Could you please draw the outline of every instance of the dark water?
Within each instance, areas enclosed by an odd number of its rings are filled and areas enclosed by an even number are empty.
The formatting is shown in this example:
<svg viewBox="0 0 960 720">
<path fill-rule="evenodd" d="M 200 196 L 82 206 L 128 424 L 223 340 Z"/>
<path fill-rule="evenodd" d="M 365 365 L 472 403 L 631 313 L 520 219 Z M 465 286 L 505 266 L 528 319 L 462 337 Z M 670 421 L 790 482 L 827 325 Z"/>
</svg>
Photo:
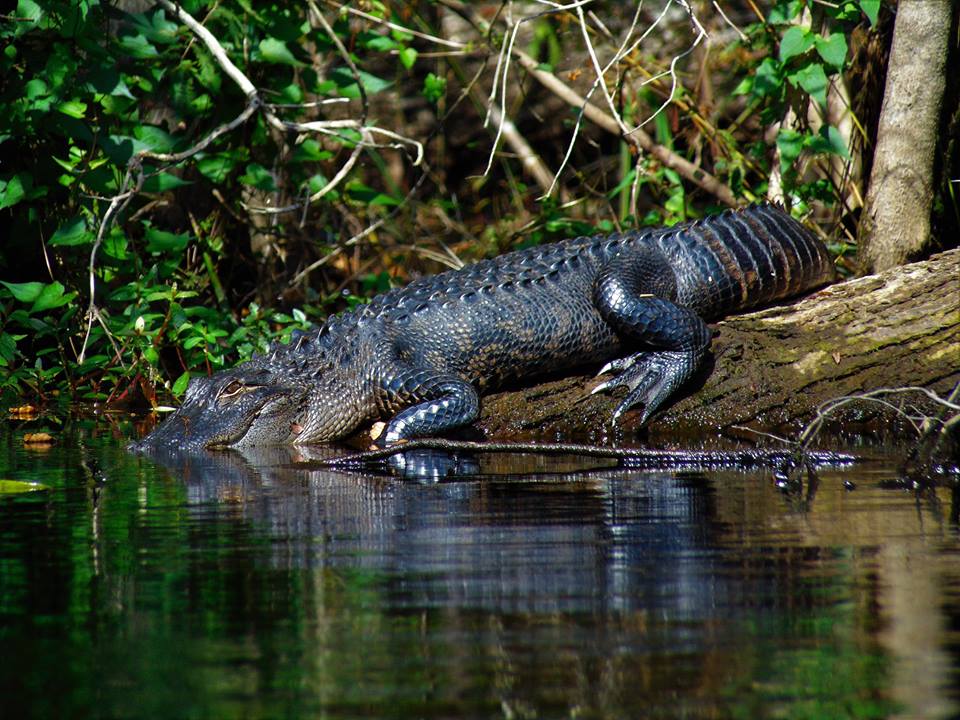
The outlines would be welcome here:
<svg viewBox="0 0 960 720">
<path fill-rule="evenodd" d="M 896 474 L 882 463 L 823 471 L 815 493 L 783 493 L 769 472 L 647 472 L 571 458 L 504 457 L 461 461 L 463 477 L 436 482 L 307 469 L 302 456 L 279 450 L 256 457 L 222 454 L 162 465 L 124 453 L 122 432 L 88 422 L 66 428 L 53 449 L 26 449 L 18 427 L 0 428 L 0 479 L 43 482 L 50 490 L 0 498 L 0 716 L 53 718 L 948 718 L 960 712 L 960 563 L 956 499 L 948 489 L 916 493 L 891 483 Z"/>
</svg>

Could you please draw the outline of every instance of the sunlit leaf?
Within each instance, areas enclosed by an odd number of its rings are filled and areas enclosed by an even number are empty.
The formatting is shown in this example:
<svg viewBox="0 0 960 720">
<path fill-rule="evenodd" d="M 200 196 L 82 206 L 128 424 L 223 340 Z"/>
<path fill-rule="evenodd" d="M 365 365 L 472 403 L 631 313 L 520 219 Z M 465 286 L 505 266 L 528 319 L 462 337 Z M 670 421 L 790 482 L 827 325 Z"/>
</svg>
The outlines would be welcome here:
<svg viewBox="0 0 960 720">
<path fill-rule="evenodd" d="M 418 54 L 417 50 L 411 47 L 407 47 L 400 50 L 399 55 L 400 60 L 404 67 L 409 70 L 413 67 L 416 61 Z"/>
<path fill-rule="evenodd" d="M 817 37 L 815 42 L 817 51 L 821 58 L 836 72 L 842 71 L 846 58 L 848 46 L 845 36 L 839 33 L 836 33 L 827 38 Z"/>
<path fill-rule="evenodd" d="M 0 495 L 11 495 L 34 492 L 45 491 L 49 489 L 49 486 L 36 482 L 29 482 L 13 480 L 0 479 Z"/>
<path fill-rule="evenodd" d="M 867 16 L 870 22 L 871 26 L 875 26 L 877 23 L 879 12 L 881 4 L 881 0 L 860 0 L 860 7 Z"/>
<path fill-rule="evenodd" d="M 172 392 L 174 396 L 179 397 L 184 393 L 189 383 L 190 377 L 191 377 L 189 371 L 186 371 L 180 375 L 174 383 L 172 387 Z"/>
<path fill-rule="evenodd" d="M 67 115 L 81 120 L 85 115 L 87 106 L 86 103 L 79 101 L 68 101 L 60 103 L 56 106 L 56 110 Z"/>
<path fill-rule="evenodd" d="M 822 65 L 814 63 L 811 63 L 788 75 L 788 79 L 793 83 L 800 86 L 804 90 L 824 108 L 826 105 L 826 92 L 828 80 Z"/>
<path fill-rule="evenodd" d="M 50 238 L 49 243 L 52 246 L 75 246 L 89 243 L 94 240 L 94 236 L 87 230 L 85 218 L 81 217 L 76 217 L 59 227 Z"/>
<path fill-rule="evenodd" d="M 267 62 L 297 66 L 301 66 L 304 64 L 297 60 L 284 42 L 275 38 L 266 38 L 259 43 L 259 52 L 261 59 Z"/>
<path fill-rule="evenodd" d="M 792 26 L 784 33 L 780 42 L 779 57 L 782 62 L 787 62 L 792 58 L 802 54 L 811 48 L 815 42 L 811 32 L 807 29 L 799 26 Z"/>
</svg>

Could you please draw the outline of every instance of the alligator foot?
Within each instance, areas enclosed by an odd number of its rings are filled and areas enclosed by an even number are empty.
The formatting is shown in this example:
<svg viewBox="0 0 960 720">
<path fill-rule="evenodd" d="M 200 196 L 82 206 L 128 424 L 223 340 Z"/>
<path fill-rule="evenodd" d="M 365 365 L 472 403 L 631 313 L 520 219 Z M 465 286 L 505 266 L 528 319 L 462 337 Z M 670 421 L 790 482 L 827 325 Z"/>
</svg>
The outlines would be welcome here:
<svg viewBox="0 0 960 720">
<path fill-rule="evenodd" d="M 626 387 L 627 393 L 614 412 L 610 422 L 614 423 L 625 412 L 640 404 L 644 406 L 639 423 L 644 426 L 650 417 L 669 396 L 692 375 L 698 365 L 701 354 L 691 351 L 643 351 L 607 363 L 597 375 L 602 375 L 612 371 L 620 373 L 595 387 L 590 394 Z"/>
</svg>

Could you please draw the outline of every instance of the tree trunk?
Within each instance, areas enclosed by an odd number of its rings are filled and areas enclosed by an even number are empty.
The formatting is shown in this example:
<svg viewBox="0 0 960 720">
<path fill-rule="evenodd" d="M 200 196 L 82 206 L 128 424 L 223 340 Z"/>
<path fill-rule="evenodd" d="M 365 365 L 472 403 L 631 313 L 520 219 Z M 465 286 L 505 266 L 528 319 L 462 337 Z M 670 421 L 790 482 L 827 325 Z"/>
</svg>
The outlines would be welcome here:
<svg viewBox="0 0 960 720">
<path fill-rule="evenodd" d="M 884 96 L 870 181 L 859 231 L 860 262 L 866 271 L 875 272 L 899 265 L 919 256 L 930 240 L 930 217 L 934 191 L 933 166 L 946 78 L 945 73 L 954 4 L 951 0 L 902 0 L 898 5 Z"/>
<path fill-rule="evenodd" d="M 835 285 L 792 305 L 775 307 L 719 322 L 713 345 L 713 361 L 682 393 L 682 398 L 652 420 L 649 432 L 697 432 L 745 423 L 756 428 L 773 428 L 811 419 L 818 404 L 837 397 L 886 387 L 917 385 L 944 392 L 960 381 L 960 252 L 959 248 L 915 264 Z M 611 431 L 610 418 L 618 401 L 607 394 L 588 395 L 599 381 L 590 376 L 578 375 L 554 380 L 529 388 L 498 393 L 485 398 L 479 425 L 491 439 L 545 438 L 604 442 Z M 636 431 L 637 412 L 630 412 L 621 421 L 621 429 L 628 434 Z"/>
</svg>

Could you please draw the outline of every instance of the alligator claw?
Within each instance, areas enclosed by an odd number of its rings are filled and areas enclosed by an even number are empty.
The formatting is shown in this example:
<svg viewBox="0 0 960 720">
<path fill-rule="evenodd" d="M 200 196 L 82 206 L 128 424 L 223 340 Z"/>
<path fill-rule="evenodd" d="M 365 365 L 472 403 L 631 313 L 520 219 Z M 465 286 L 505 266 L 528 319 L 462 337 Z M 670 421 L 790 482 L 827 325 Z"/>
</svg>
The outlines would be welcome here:
<svg viewBox="0 0 960 720">
<path fill-rule="evenodd" d="M 693 373 L 698 363 L 694 353 L 686 351 L 662 351 L 660 352 L 641 352 L 607 364 L 601 374 L 611 367 L 621 371 L 619 375 L 598 385 L 592 390 L 591 394 L 624 387 L 628 393 L 618 405 L 610 419 L 614 424 L 623 413 L 639 405 L 643 405 L 639 423 L 643 426 L 666 399 Z"/>
<path fill-rule="evenodd" d="M 621 372 L 635 364 L 638 359 L 646 353 L 635 353 L 626 357 L 612 360 L 608 362 L 598 371 L 597 376 L 606 374 L 612 371 Z"/>
</svg>

